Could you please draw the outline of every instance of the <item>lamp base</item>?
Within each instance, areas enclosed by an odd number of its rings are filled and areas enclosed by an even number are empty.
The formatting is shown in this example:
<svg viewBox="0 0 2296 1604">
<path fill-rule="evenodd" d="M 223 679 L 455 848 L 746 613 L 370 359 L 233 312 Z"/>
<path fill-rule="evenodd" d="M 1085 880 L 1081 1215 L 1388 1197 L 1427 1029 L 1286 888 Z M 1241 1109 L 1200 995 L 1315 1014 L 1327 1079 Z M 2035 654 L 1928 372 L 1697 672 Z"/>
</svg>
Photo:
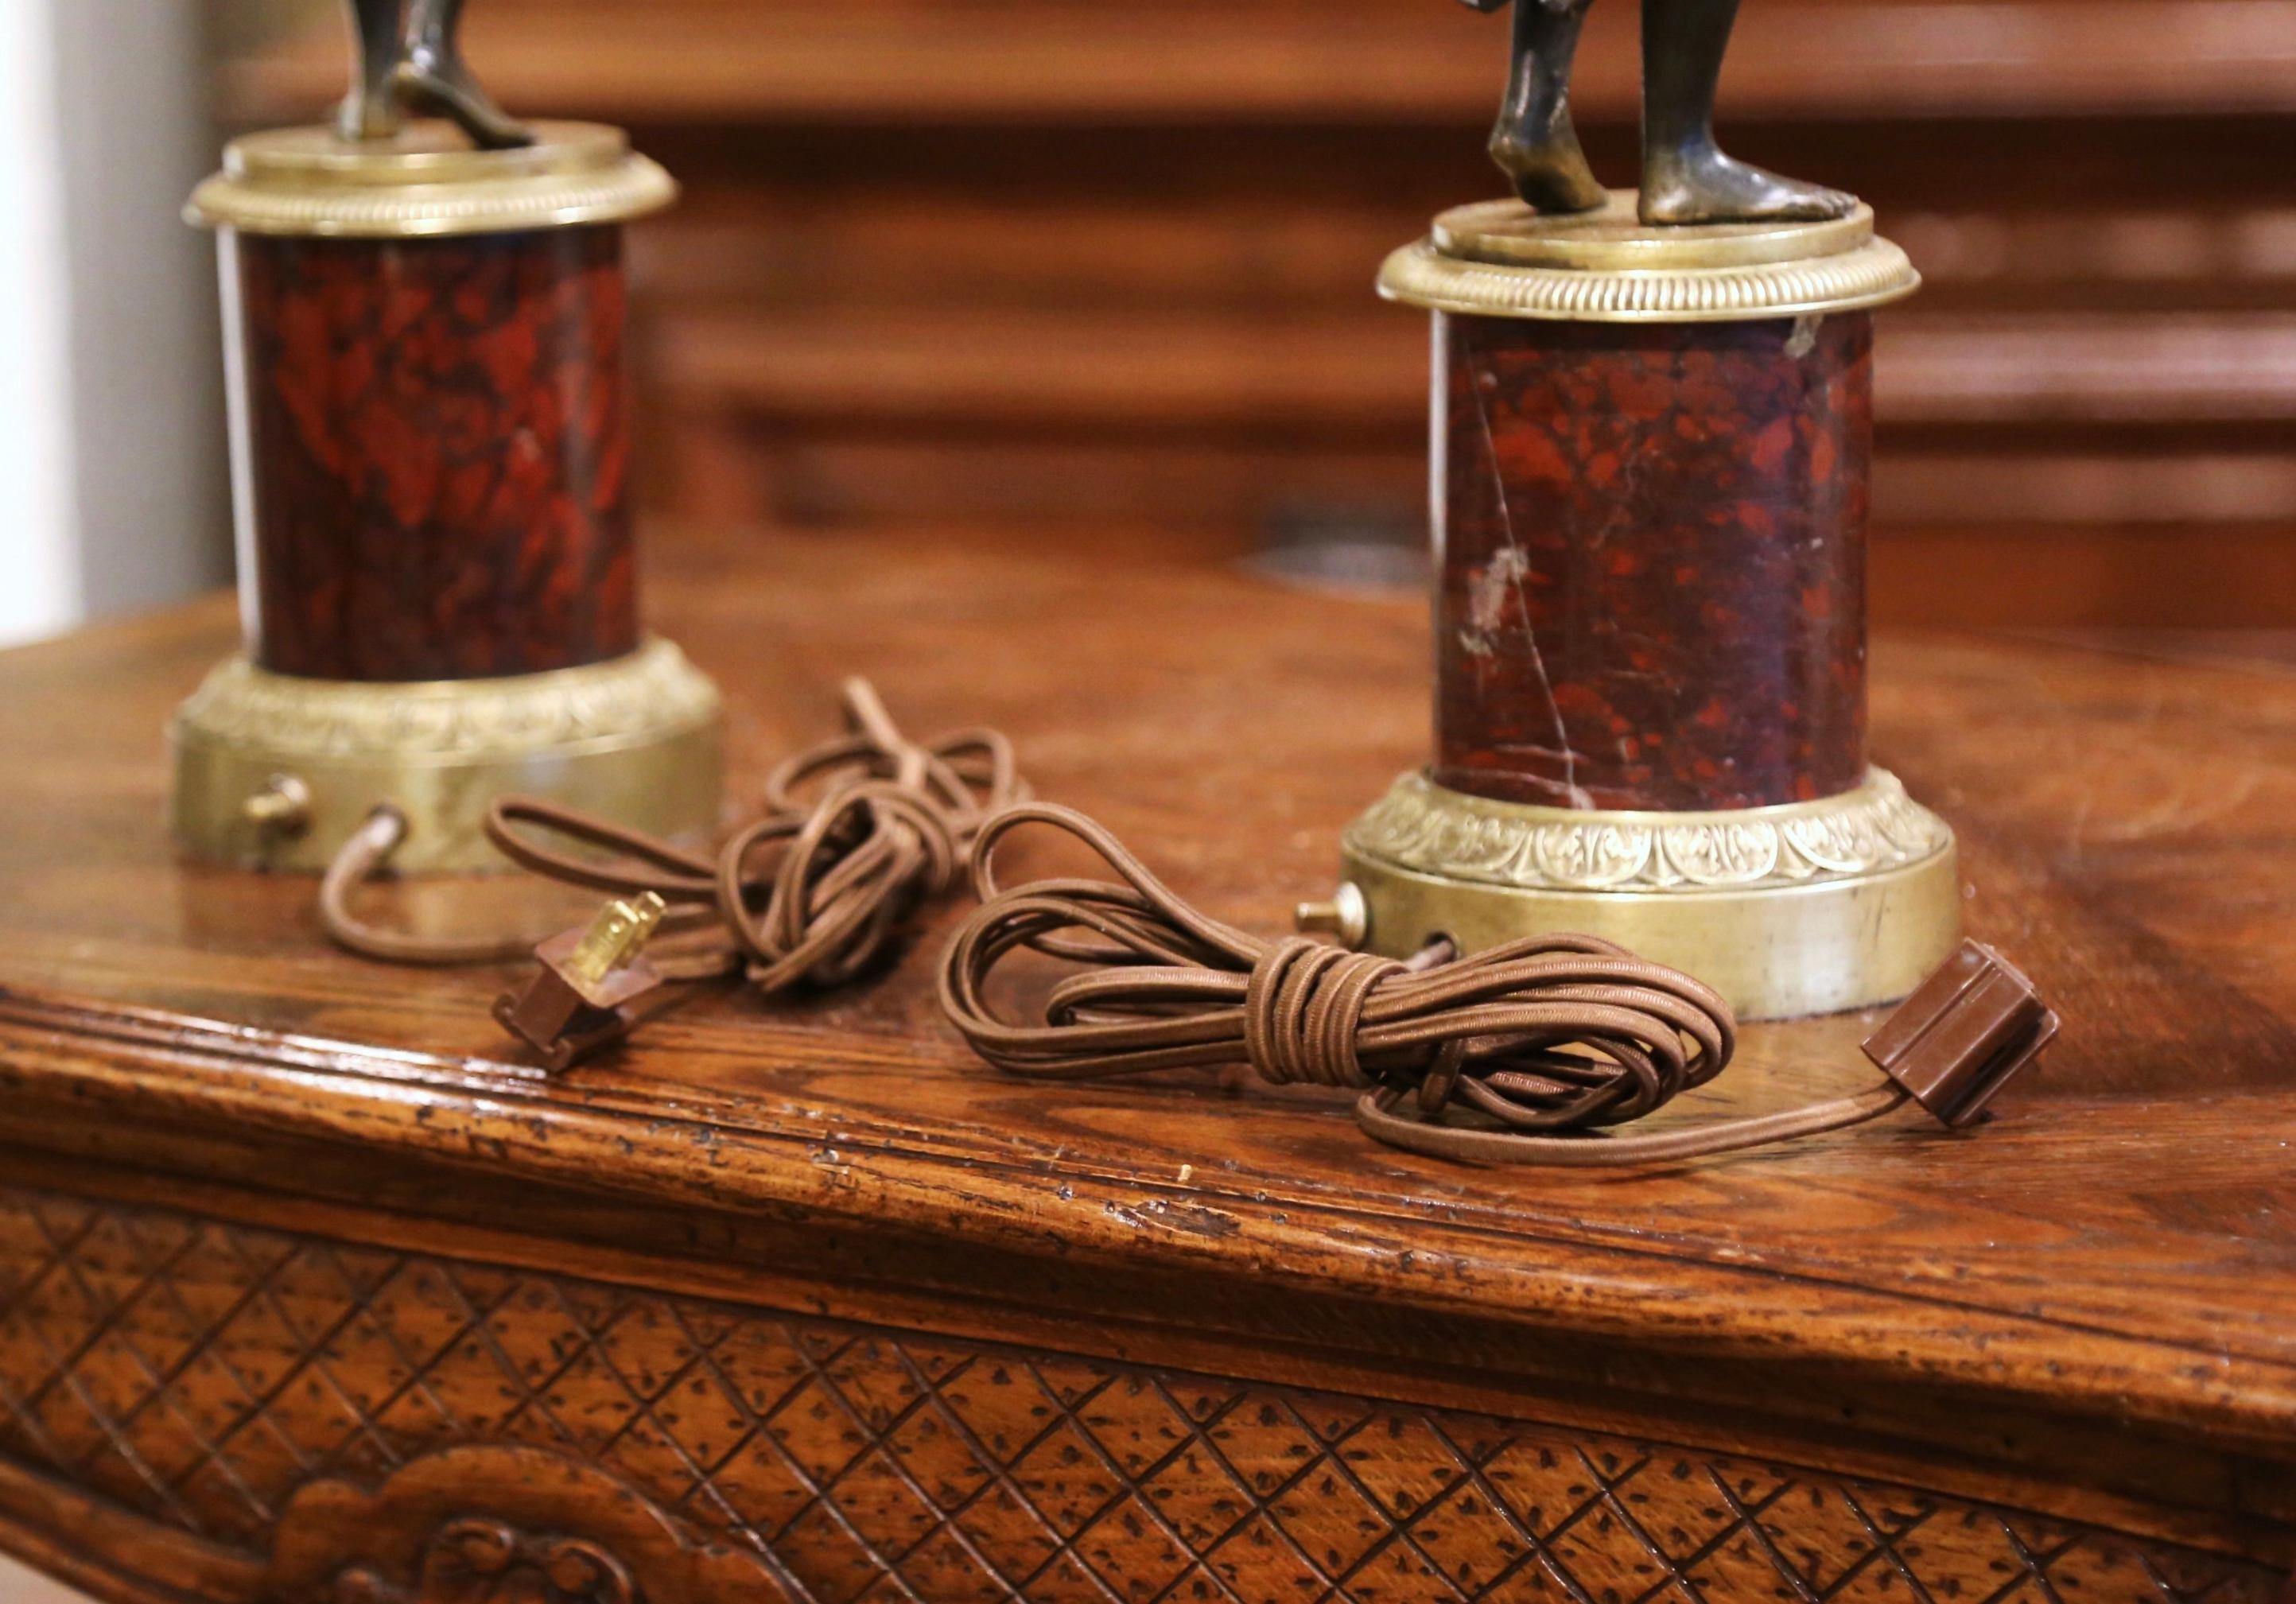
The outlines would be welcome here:
<svg viewBox="0 0 2296 1604">
<path fill-rule="evenodd" d="M 1712 813 L 1577 811 L 1504 802 L 1451 790 L 1410 773 L 1343 835 L 1344 875 L 1363 897 L 1367 949 L 1405 958 L 1440 934 L 1472 952 L 1533 933 L 1570 931 L 1603 937 L 1705 980 L 1746 1019 L 1796 1017 L 1881 1005 L 1908 995 L 1956 946 L 1962 918 L 1956 847 L 1949 827 L 1909 798 L 1895 776 L 1876 767 L 1856 790 L 1808 803 Z"/>
<path fill-rule="evenodd" d="M 398 683 L 329 681 L 268 673 L 239 656 L 220 664 L 176 715 L 170 731 L 175 768 L 171 824 L 180 847 L 190 858 L 245 868 L 317 872 L 379 803 L 390 802 L 407 816 L 406 840 L 392 862 L 400 872 L 467 872 L 509 868 L 486 839 L 483 821 L 494 799 L 509 793 L 540 795 L 652 833 L 672 836 L 714 828 L 721 796 L 720 699 L 714 686 L 668 641 L 656 640 L 618 659 L 534 675 L 468 680 Z"/>
</svg>

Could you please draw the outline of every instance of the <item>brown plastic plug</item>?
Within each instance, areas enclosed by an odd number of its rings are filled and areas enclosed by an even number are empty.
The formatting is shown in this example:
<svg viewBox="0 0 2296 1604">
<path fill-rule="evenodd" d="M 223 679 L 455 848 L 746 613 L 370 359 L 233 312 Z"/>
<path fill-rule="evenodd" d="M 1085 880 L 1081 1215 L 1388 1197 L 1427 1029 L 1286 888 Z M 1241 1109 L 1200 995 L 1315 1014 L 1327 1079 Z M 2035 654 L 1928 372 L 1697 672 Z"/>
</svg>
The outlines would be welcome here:
<svg viewBox="0 0 2296 1604">
<path fill-rule="evenodd" d="M 1866 1055 L 1921 1105 L 1949 1128 L 1975 1124 L 1985 1107 L 2010 1079 L 2037 1059 L 2059 1033 L 2060 1019 L 2029 978 L 1991 947 L 1970 939 L 1862 1044 Z"/>
<path fill-rule="evenodd" d="M 563 1071 L 588 1054 L 627 1035 L 641 1019 L 632 1005 L 667 982 L 640 954 L 668 910 L 662 898 L 650 891 L 636 899 L 610 901 L 588 925 L 561 933 L 538 945 L 534 953 L 543 966 L 521 992 L 504 995 L 494 1006 L 496 1021 L 537 1051 L 554 1071 Z"/>
</svg>

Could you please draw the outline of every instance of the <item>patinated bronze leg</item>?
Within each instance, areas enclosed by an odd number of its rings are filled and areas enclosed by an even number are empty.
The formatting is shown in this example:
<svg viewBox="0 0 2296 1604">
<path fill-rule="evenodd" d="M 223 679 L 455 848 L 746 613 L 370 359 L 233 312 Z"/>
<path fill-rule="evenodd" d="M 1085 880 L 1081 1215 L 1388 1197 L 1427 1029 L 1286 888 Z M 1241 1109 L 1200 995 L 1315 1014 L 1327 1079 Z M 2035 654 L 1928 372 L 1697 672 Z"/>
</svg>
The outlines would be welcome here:
<svg viewBox="0 0 2296 1604">
<path fill-rule="evenodd" d="M 461 57 L 458 26 L 464 0 L 415 0 L 409 34 L 411 57 L 404 80 L 411 96 L 437 107 L 453 119 L 475 143 L 491 149 L 533 143 L 531 133 L 499 108 L 479 84 Z"/>
<path fill-rule="evenodd" d="M 1738 9 L 1738 0 L 1644 0 L 1644 176 L 1639 210 L 1646 224 L 1676 224 L 1780 219 L 1823 219 L 1845 216 L 1856 204 L 1853 197 L 1833 190 L 1786 178 L 1729 158 L 1718 149 L 1713 131 L 1713 111 L 1720 70 Z"/>
<path fill-rule="evenodd" d="M 1608 193 L 1592 173 L 1581 149 L 1569 110 L 1568 87 L 1581 22 L 1590 0 L 1515 0 L 1513 66 L 1505 101 L 1489 143 L 1490 153 L 1524 201 L 1542 212 L 1580 212 L 1603 206 Z"/>
<path fill-rule="evenodd" d="M 398 131 L 403 117 L 393 89 L 393 78 L 403 58 L 404 39 L 400 0 L 351 0 L 351 18 L 358 60 L 352 89 L 337 113 L 339 131 L 345 139 L 385 138 Z"/>
</svg>

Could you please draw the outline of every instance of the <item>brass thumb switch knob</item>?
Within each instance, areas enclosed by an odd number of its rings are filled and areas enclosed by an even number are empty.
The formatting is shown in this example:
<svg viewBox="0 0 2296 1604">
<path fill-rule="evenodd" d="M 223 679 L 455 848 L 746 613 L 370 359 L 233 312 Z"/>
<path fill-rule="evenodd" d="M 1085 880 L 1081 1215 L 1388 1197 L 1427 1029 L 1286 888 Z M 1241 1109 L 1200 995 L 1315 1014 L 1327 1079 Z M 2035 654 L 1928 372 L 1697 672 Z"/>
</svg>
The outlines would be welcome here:
<svg viewBox="0 0 2296 1604">
<path fill-rule="evenodd" d="M 1347 948 L 1360 949 L 1368 935 L 1368 912 L 1363 894 L 1353 882 L 1342 882 L 1330 900 L 1299 904 L 1295 912 L 1295 926 L 1301 933 L 1330 935 Z"/>
<path fill-rule="evenodd" d="M 292 836 L 301 833 L 310 824 L 313 799 L 308 785 L 294 774 L 281 773 L 271 776 L 262 789 L 249 797 L 242 807 L 246 821 L 264 836 Z"/>
</svg>

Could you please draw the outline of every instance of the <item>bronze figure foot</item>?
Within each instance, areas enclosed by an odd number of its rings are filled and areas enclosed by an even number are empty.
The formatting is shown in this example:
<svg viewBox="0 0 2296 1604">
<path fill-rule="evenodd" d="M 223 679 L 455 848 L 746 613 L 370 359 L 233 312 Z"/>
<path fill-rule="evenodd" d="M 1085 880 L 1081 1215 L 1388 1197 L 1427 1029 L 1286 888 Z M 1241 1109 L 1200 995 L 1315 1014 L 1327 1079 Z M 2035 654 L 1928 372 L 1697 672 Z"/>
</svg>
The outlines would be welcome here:
<svg viewBox="0 0 2296 1604">
<path fill-rule="evenodd" d="M 355 91 L 340 102 L 333 118 L 338 136 L 347 142 L 388 139 L 397 134 L 403 124 L 403 115 L 395 100 L 387 94 L 375 94 L 362 88 Z"/>
<path fill-rule="evenodd" d="M 1710 145 L 1697 151 L 1654 155 L 1646 160 L 1639 206 L 1641 220 L 1649 225 L 1682 225 L 1734 222 L 1828 220 L 1848 216 L 1857 205 L 1854 196 L 1823 186 L 1791 179 L 1732 159 Z"/>
<path fill-rule="evenodd" d="M 1555 135 L 1536 141 L 1504 129 L 1493 135 L 1488 147 L 1493 160 L 1507 176 L 1517 196 L 1540 213 L 1576 213 L 1596 209 L 1606 203 L 1609 192 L 1594 175 L 1574 134 L 1566 122 Z"/>
<path fill-rule="evenodd" d="M 439 111 L 450 118 L 475 143 L 488 149 L 515 148 L 535 143 L 531 130 L 500 109 L 466 70 L 456 65 L 426 70 L 411 66 L 401 68 L 398 78 L 401 93 L 409 102 Z"/>
<path fill-rule="evenodd" d="M 351 22 L 357 52 L 357 62 L 350 93 L 335 113 L 339 134 L 347 141 L 388 138 L 398 131 L 403 115 L 393 95 L 392 78 L 401 52 L 401 16 L 398 0 L 351 0 Z"/>
<path fill-rule="evenodd" d="M 1579 32 L 1590 0 L 1519 0 L 1515 9 L 1513 56 L 1506 94 L 1488 149 L 1521 200 L 1540 212 L 1575 214 L 1604 205 L 1608 193 L 1594 176 L 1582 151 L 1570 111 L 1568 93 Z"/>
</svg>

